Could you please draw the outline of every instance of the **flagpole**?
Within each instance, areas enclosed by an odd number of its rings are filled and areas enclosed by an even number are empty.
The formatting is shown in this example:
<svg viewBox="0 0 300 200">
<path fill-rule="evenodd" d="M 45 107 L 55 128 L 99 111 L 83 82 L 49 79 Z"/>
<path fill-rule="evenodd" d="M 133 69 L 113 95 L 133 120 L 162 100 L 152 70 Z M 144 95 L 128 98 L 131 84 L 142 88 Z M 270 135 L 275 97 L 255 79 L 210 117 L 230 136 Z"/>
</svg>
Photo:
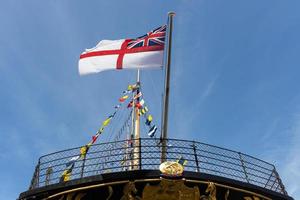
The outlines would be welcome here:
<svg viewBox="0 0 300 200">
<path fill-rule="evenodd" d="M 173 19 L 174 15 L 175 17 L 175 12 L 169 12 L 168 15 L 168 31 L 167 44 L 166 53 L 165 72 L 165 86 L 164 91 L 165 95 L 164 96 L 163 107 L 162 126 L 162 130 L 161 137 L 162 147 L 161 162 L 165 162 L 166 160 L 167 148 L 168 128 L 168 111 L 169 101 L 170 81 L 170 75 L 171 55 L 171 45 L 172 39 Z"/>
</svg>

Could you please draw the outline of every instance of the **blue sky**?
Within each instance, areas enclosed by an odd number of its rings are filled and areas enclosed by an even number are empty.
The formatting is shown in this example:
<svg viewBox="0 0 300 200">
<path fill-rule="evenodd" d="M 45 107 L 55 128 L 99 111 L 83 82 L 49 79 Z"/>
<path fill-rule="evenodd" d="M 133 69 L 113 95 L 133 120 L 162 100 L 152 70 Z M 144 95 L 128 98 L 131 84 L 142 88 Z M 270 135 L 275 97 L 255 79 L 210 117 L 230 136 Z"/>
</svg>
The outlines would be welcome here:
<svg viewBox="0 0 300 200">
<path fill-rule="evenodd" d="M 20 192 L 27 190 L 35 166 L 40 156 L 52 152 L 85 144 L 95 132 L 104 118 L 110 114 L 122 91 L 135 77 L 135 72 L 129 71 L 117 72 L 113 71 L 82 77 L 78 75 L 77 64 L 80 53 L 86 48 L 91 48 L 102 39 L 116 39 L 137 37 L 166 22 L 167 11 L 175 11 L 170 106 L 169 136 L 173 138 L 193 139 L 243 152 L 275 164 L 289 193 L 296 199 L 300 199 L 300 81 L 299 77 L 300 71 L 300 22 L 299 1 L 261 0 L 244 1 L 238 0 L 221 1 L 213 0 L 149 1 L 112 1 L 51 0 L 45 1 L 32 0 L 22 1 L 11 0 L 2 2 L 0 9 L 0 93 L 0 132 L 1 136 L 0 173 L 1 180 L 0 195 L 6 199 L 16 199 Z M 142 72 L 143 90 L 151 111 L 159 124 L 161 102 L 162 70 Z M 101 141 L 106 141 L 111 137 L 104 133 Z"/>
</svg>

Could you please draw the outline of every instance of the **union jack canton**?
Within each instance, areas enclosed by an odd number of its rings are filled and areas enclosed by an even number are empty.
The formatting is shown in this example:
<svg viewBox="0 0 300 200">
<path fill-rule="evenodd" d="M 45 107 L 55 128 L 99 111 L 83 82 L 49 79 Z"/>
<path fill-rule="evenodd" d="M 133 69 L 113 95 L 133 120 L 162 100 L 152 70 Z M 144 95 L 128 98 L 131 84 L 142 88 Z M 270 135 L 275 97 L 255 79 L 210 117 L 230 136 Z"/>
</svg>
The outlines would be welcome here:
<svg viewBox="0 0 300 200">
<path fill-rule="evenodd" d="M 166 29 L 166 25 L 164 25 L 160 27 L 153 30 L 142 36 L 135 39 L 130 40 L 127 45 L 127 49 L 131 49 L 140 47 L 144 47 L 157 46 L 163 47 L 165 42 Z"/>
</svg>

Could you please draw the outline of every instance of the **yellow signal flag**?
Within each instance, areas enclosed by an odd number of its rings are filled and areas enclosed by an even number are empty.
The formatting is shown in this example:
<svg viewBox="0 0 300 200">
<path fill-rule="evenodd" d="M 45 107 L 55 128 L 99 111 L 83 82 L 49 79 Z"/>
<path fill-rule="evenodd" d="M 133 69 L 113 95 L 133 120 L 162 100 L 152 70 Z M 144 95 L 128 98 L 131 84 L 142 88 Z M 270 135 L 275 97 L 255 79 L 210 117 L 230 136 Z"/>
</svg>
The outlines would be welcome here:
<svg viewBox="0 0 300 200">
<path fill-rule="evenodd" d="M 183 166 L 184 166 L 189 162 L 181 156 L 180 155 L 179 159 L 178 159 L 175 161 Z"/>
<path fill-rule="evenodd" d="M 127 91 L 128 90 L 129 91 L 136 90 L 139 86 L 136 84 L 132 84 L 134 85 L 128 85 Z"/>
<path fill-rule="evenodd" d="M 152 115 L 148 115 L 147 119 L 150 123 L 153 119 Z"/>
<path fill-rule="evenodd" d="M 130 97 L 127 95 L 124 96 L 119 99 L 120 102 L 123 102 L 128 98 Z"/>
<path fill-rule="evenodd" d="M 107 126 L 110 122 L 112 118 L 111 117 L 107 118 L 104 122 L 103 120 L 102 126 L 104 127 Z"/>
<path fill-rule="evenodd" d="M 85 157 L 88 150 L 89 145 L 88 147 L 87 145 L 80 148 L 80 157 L 83 158 Z"/>
<path fill-rule="evenodd" d="M 148 115 L 146 119 L 146 120 L 145 124 L 149 126 L 150 126 L 153 119 L 152 115 Z"/>
<path fill-rule="evenodd" d="M 131 91 L 133 87 L 132 85 L 128 85 L 128 86 L 127 90 Z"/>
<path fill-rule="evenodd" d="M 64 171 L 62 175 L 63 181 L 65 182 L 70 180 L 71 175 L 72 171 L 68 169 L 64 170 Z"/>
<path fill-rule="evenodd" d="M 146 106 L 138 112 L 140 113 L 138 114 L 143 115 L 147 112 L 148 112 L 148 108 Z"/>
<path fill-rule="evenodd" d="M 126 100 L 129 96 L 130 95 L 126 95 L 121 98 Z"/>
</svg>

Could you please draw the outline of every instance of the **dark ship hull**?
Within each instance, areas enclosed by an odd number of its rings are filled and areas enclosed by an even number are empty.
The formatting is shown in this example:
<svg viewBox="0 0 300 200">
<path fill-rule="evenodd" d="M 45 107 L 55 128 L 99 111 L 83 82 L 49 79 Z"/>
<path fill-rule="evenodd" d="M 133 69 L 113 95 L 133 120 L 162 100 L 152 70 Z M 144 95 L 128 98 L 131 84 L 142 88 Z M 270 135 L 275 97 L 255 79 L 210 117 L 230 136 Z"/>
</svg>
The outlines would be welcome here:
<svg viewBox="0 0 300 200">
<path fill-rule="evenodd" d="M 108 174 L 89 177 L 78 180 L 74 180 L 67 183 L 57 184 L 44 187 L 30 191 L 25 192 L 20 195 L 20 199 L 42 199 L 65 200 L 69 200 L 74 199 L 78 200 L 113 199 L 126 199 L 165 200 L 182 199 L 180 200 L 217 199 L 234 199 L 257 200 L 261 199 L 284 200 L 292 200 L 291 197 L 239 181 L 235 181 L 222 177 L 192 172 L 185 172 L 182 178 L 165 178 L 161 177 L 160 171 L 148 170 L 137 170 L 139 171 L 120 172 Z"/>
</svg>

